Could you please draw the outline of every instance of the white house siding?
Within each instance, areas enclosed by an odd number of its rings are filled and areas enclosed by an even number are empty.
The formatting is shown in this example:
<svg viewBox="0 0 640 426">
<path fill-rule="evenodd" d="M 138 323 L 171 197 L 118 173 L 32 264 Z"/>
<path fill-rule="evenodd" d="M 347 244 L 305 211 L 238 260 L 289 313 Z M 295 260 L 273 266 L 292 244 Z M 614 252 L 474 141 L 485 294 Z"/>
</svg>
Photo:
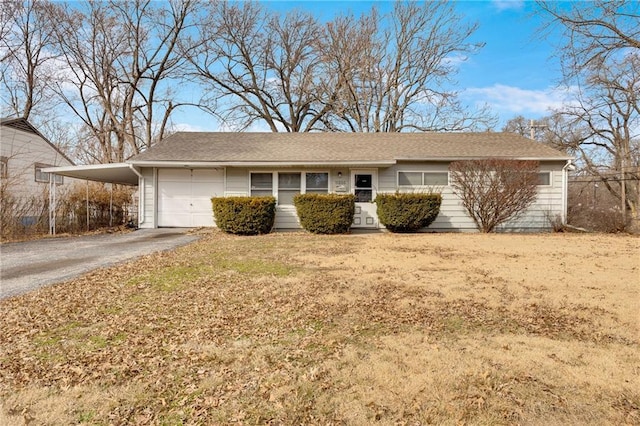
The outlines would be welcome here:
<svg viewBox="0 0 640 426">
<path fill-rule="evenodd" d="M 548 218 L 561 214 L 563 209 L 562 178 L 562 169 L 565 164 L 564 162 L 543 162 L 540 166 L 540 171 L 552 171 L 551 186 L 547 187 L 539 187 L 539 196 L 535 203 L 528 209 L 526 213 L 516 220 L 508 223 L 501 227 L 502 231 L 527 230 L 533 231 L 549 229 L 550 225 Z M 426 191 L 435 190 L 442 193 L 442 202 L 439 215 L 436 220 L 426 229 L 432 231 L 453 231 L 472 232 L 477 230 L 476 225 L 466 212 L 459 199 L 454 193 L 451 186 L 442 187 L 423 187 L 416 190 L 422 190 Z M 448 163 L 435 163 L 403 163 L 387 168 L 379 170 L 379 182 L 380 192 L 395 192 L 397 187 L 397 172 L 402 171 L 429 172 L 443 172 L 448 171 Z M 406 192 L 411 192 L 417 189 L 402 189 Z"/>
<path fill-rule="evenodd" d="M 226 181 L 225 196 L 248 196 L 250 193 L 249 170 L 245 168 L 226 167 Z"/>
<path fill-rule="evenodd" d="M 349 168 L 330 169 L 325 167 L 316 167 L 307 169 L 291 168 L 270 168 L 266 169 L 254 168 L 246 168 L 228 167 L 227 174 L 225 196 L 250 195 L 250 172 L 293 172 L 300 171 L 329 172 L 329 192 L 349 193 L 350 189 L 349 184 Z M 278 205 L 276 208 L 275 228 L 280 229 L 299 229 L 301 228 L 295 207 L 291 205 L 283 206 Z M 345 183 L 344 191 L 336 186 Z M 341 173 L 341 178 L 337 175 Z"/>
<path fill-rule="evenodd" d="M 563 215 L 563 174 L 562 169 L 565 163 L 541 163 L 540 171 L 551 171 L 551 186 L 540 186 L 537 200 L 527 209 L 526 213 L 515 220 L 509 222 L 499 228 L 499 230 L 506 231 L 538 231 L 550 229 L 552 220 Z"/>
<path fill-rule="evenodd" d="M 563 206 L 563 171 L 564 161 L 541 163 L 540 171 L 552 171 L 551 187 L 540 187 L 538 199 L 522 217 L 500 228 L 504 231 L 519 230 L 528 230 L 532 231 L 549 229 L 549 218 L 562 214 Z M 424 187 L 416 189 L 401 189 L 406 192 L 421 190 L 428 191 L 434 189 L 441 192 L 443 198 L 439 216 L 425 231 L 450 231 L 473 232 L 477 230 L 475 225 L 462 206 L 460 201 L 449 185 L 440 187 Z M 402 163 L 386 168 L 378 168 L 378 185 L 376 189 L 378 193 L 394 193 L 397 189 L 397 175 L 399 171 L 434 172 L 448 172 L 448 162 L 431 162 L 429 163 Z M 250 172 L 290 172 L 304 170 L 295 168 L 270 168 L 226 167 L 224 196 L 250 196 Z M 144 203 L 145 220 L 140 227 L 157 227 L 156 211 L 157 207 L 157 173 L 151 168 L 143 168 L 142 173 L 145 178 Z M 351 193 L 350 168 L 331 169 L 314 168 L 307 170 L 320 171 L 329 171 L 329 191 L 333 193 Z M 300 229 L 295 207 L 290 206 L 277 206 L 275 228 L 280 229 Z M 340 188 L 340 183 L 345 186 Z"/>
<path fill-rule="evenodd" d="M 476 229 L 474 222 L 466 213 L 460 202 L 459 198 L 454 194 L 451 186 L 423 187 L 415 189 L 404 188 L 400 192 L 410 192 L 423 191 L 428 192 L 433 191 L 442 193 L 442 202 L 439 215 L 436 219 L 427 229 L 434 231 L 472 231 Z M 430 172 L 448 172 L 448 163 L 402 163 L 391 167 L 379 170 L 378 183 L 379 181 L 380 192 L 394 193 L 398 188 L 397 176 L 399 171 Z"/>
<path fill-rule="evenodd" d="M 144 183 L 139 185 L 142 190 L 144 199 L 139 201 L 143 211 L 144 212 L 139 212 L 139 218 L 144 220 L 139 220 L 139 228 L 156 228 L 156 173 L 154 168 L 142 168 L 140 171 L 143 176 Z"/>
<path fill-rule="evenodd" d="M 35 164 L 38 163 L 53 166 L 69 166 L 73 164 L 62 155 L 62 154 L 39 135 L 3 125 L 0 129 L 0 156 L 7 160 L 7 175 L 6 180 L 10 193 L 19 198 L 25 200 L 35 197 L 45 200 L 48 198 L 49 182 L 37 182 L 35 178 Z M 65 177 L 62 185 L 56 185 L 56 193 L 59 198 L 78 180 Z M 31 212 L 35 214 L 40 212 Z"/>
</svg>

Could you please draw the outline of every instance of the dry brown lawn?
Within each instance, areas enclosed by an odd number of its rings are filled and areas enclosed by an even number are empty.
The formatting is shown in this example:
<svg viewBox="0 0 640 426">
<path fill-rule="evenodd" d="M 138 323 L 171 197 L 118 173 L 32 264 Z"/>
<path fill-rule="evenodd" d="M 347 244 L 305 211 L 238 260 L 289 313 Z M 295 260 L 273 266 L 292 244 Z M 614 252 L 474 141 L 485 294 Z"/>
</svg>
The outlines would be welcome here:
<svg viewBox="0 0 640 426">
<path fill-rule="evenodd" d="M 374 234 L 315 236 L 302 233 L 279 233 L 257 237 L 236 237 L 206 230 L 203 240 L 170 253 L 156 254 L 21 297 L 0 301 L 0 424 L 319 424 L 380 425 L 412 424 L 640 424 L 640 238 L 619 235 L 495 235 L 435 234 L 413 235 Z"/>
</svg>

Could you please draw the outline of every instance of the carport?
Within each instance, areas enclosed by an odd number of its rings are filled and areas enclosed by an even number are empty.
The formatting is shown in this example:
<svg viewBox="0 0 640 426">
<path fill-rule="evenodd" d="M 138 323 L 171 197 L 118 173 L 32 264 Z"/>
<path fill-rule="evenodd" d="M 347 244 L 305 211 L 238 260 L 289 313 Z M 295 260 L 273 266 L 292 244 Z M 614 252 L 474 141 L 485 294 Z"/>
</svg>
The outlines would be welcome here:
<svg viewBox="0 0 640 426">
<path fill-rule="evenodd" d="M 140 191 L 144 191 L 144 179 L 142 175 L 133 165 L 126 163 L 109 163 L 111 164 L 88 165 L 53 167 L 43 169 L 44 172 L 87 181 L 87 223 L 89 220 L 89 211 L 88 207 L 89 201 L 88 182 L 91 181 L 132 186 L 139 186 Z M 57 204 L 55 179 L 50 179 L 49 204 L 49 230 L 51 235 L 56 235 L 56 208 Z M 144 218 L 143 203 L 139 203 L 138 210 L 138 218 Z M 144 199 L 141 192 L 138 199 Z"/>
</svg>

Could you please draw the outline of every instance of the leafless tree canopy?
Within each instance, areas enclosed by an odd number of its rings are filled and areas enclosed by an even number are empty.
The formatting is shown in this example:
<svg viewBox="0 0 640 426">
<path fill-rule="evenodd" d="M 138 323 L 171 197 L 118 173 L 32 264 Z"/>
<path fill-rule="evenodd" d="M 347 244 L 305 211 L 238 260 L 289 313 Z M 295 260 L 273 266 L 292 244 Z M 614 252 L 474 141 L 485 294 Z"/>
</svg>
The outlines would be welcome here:
<svg viewBox="0 0 640 426">
<path fill-rule="evenodd" d="M 57 84 L 57 94 L 83 123 L 88 137 L 96 146 L 87 152 L 97 161 L 121 161 L 147 147 L 164 134 L 169 117 L 178 104 L 171 86 L 167 81 L 178 76 L 185 61 L 177 52 L 177 45 L 187 26 L 187 18 L 195 9 L 194 1 L 174 1 L 158 6 L 149 0 L 139 0 L 128 2 L 114 0 L 107 2 L 87 2 L 79 8 L 74 5 L 59 5 L 55 11 L 57 45 L 67 65 L 67 75 Z"/>
<path fill-rule="evenodd" d="M 492 232 L 500 225 L 521 215 L 537 198 L 538 169 L 540 165 L 535 161 L 530 161 L 503 159 L 487 159 L 483 160 L 470 160 L 451 162 L 450 167 L 450 180 L 455 192 L 460 196 L 463 206 L 481 232 Z"/>
<path fill-rule="evenodd" d="M 476 25 L 466 25 L 454 10 L 454 6 L 445 2 L 397 2 L 389 16 L 379 16 L 375 9 L 359 18 L 347 15 L 322 25 L 310 16 L 299 12 L 291 12 L 283 16 L 267 11 L 255 3 L 232 4 L 225 2 L 211 5 L 207 20 L 202 23 L 199 35 L 200 43 L 188 55 L 208 96 L 201 103 L 211 110 L 227 103 L 231 105 L 224 117 L 243 129 L 256 122 L 266 123 L 272 131 L 293 131 L 326 130 L 376 132 L 396 132 L 406 130 L 458 130 L 490 126 L 493 118 L 486 110 L 472 111 L 465 108 L 460 102 L 455 91 L 449 89 L 456 71 L 455 62 L 481 47 L 467 41 L 476 29 Z"/>
<path fill-rule="evenodd" d="M 566 148 L 580 159 L 581 165 L 587 173 L 598 178 L 612 194 L 621 201 L 623 213 L 630 209 L 632 218 L 639 219 L 640 183 L 640 167 L 638 150 L 640 143 L 640 19 L 640 3 L 602 0 L 590 2 L 574 2 L 568 7 L 550 2 L 539 2 L 540 9 L 549 18 L 548 24 L 551 28 L 558 24 L 564 35 L 561 59 L 563 67 L 564 84 L 575 96 L 574 100 L 555 112 L 565 123 L 565 132 L 572 136 L 563 141 Z"/>
<path fill-rule="evenodd" d="M 11 0 L 0 2 L 0 90 L 1 94 L 0 98 L 3 115 L 17 116 L 29 119 L 36 108 L 43 106 L 51 101 L 52 93 L 49 89 L 53 82 L 56 70 L 55 63 L 58 56 L 54 48 L 55 41 L 52 27 L 49 19 L 50 3 L 43 1 L 26 2 Z"/>
<path fill-rule="evenodd" d="M 583 70 L 595 66 L 617 55 L 621 50 L 628 49 L 640 50 L 640 3 L 633 1 L 607 0 L 594 0 L 587 2 L 573 2 L 569 4 L 551 1 L 537 1 L 538 5 L 545 15 L 549 17 L 546 25 L 551 29 L 559 25 L 563 35 L 564 48 L 560 50 L 566 76 L 574 76 Z"/>
<path fill-rule="evenodd" d="M 201 101 L 201 107 L 220 116 L 236 128 L 246 128 L 256 122 L 266 123 L 272 131 L 287 131 L 294 132 L 311 130 L 323 112 L 316 110 L 318 96 L 316 87 L 322 75 L 317 50 L 317 42 L 320 35 L 320 26 L 311 15 L 295 11 L 282 16 L 267 12 L 260 4 L 249 2 L 232 4 L 225 2 L 209 4 L 205 19 L 198 26 L 199 31 L 198 38 L 191 50 L 184 52 L 194 68 L 194 74 L 201 82 L 206 95 Z"/>
<path fill-rule="evenodd" d="M 0 32 L 2 115 L 27 117 L 39 125 L 63 122 L 63 126 L 51 126 L 50 130 L 76 143 L 75 157 L 86 163 L 121 161 L 146 148 L 171 130 L 171 119 L 177 109 L 190 104 L 210 113 L 230 129 L 241 130 L 254 125 L 266 125 L 271 131 L 345 131 L 382 132 L 486 129 L 494 125 L 494 118 L 487 110 L 464 107 L 453 87 L 458 64 L 482 46 L 468 41 L 478 25 L 466 22 L 448 1 L 396 2 L 389 14 L 380 15 L 375 8 L 361 16 L 341 15 L 322 23 L 306 12 L 277 13 L 256 2 L 201 2 L 197 0 L 131 0 L 56 2 L 47 0 L 11 1 L 0 2 Z M 195 91 L 192 82 L 201 84 Z"/>
</svg>

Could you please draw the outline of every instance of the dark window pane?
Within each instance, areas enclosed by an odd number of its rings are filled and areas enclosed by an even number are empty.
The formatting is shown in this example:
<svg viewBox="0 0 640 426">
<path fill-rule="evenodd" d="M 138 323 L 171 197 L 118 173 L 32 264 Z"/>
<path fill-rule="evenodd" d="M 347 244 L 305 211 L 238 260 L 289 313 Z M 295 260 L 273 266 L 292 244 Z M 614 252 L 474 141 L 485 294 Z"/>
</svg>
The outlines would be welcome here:
<svg viewBox="0 0 640 426">
<path fill-rule="evenodd" d="M 328 192 L 328 173 L 306 173 L 306 186 L 307 192 L 318 192 L 317 190 L 325 190 L 320 192 Z"/>
<path fill-rule="evenodd" d="M 399 172 L 398 177 L 398 184 L 402 186 L 418 186 L 422 185 L 422 173 L 418 172 Z"/>
<path fill-rule="evenodd" d="M 271 189 L 273 184 L 273 177 L 272 173 L 251 173 L 251 189 Z"/>
<path fill-rule="evenodd" d="M 301 183 L 301 177 L 300 173 L 278 173 L 278 189 L 300 189 Z"/>
<path fill-rule="evenodd" d="M 448 172 L 429 172 L 424 174 L 424 185 L 440 185 L 444 186 L 448 185 Z"/>
<path fill-rule="evenodd" d="M 355 193 L 356 202 L 371 202 L 372 200 L 372 190 L 368 189 L 357 189 L 356 188 Z"/>
<path fill-rule="evenodd" d="M 547 186 L 551 184 L 551 176 L 550 172 L 541 172 L 539 173 L 538 174 L 538 185 Z"/>
<path fill-rule="evenodd" d="M 355 187 L 358 188 L 372 188 L 372 175 L 368 174 L 356 174 L 355 177 Z"/>
</svg>

